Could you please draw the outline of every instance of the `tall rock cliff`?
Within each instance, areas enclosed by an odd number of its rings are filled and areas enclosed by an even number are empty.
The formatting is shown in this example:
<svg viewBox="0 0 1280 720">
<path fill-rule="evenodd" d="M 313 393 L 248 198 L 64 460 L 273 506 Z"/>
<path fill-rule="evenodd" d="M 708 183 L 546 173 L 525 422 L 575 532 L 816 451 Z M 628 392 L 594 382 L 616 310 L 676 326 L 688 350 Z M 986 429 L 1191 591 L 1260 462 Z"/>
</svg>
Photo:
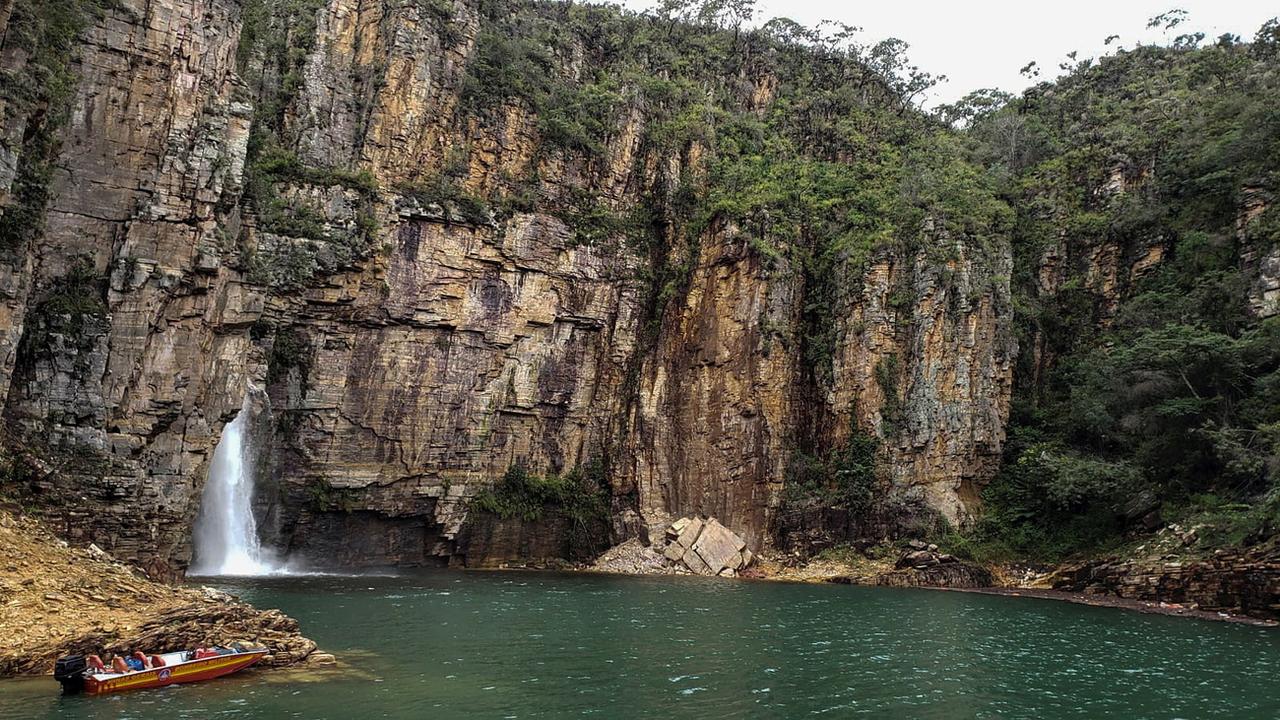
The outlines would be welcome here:
<svg viewBox="0 0 1280 720">
<path fill-rule="evenodd" d="M 191 556 L 190 533 L 213 446 L 247 393 L 259 393 L 260 511 L 274 543 L 301 556 L 353 564 L 475 563 L 563 555 L 563 522 L 511 518 L 472 507 L 515 465 L 549 477 L 597 466 L 614 540 L 693 512 L 714 515 L 762 549 L 779 539 L 797 456 L 823 454 L 865 435 L 876 445 L 875 504 L 966 523 L 1001 454 L 1015 352 L 1009 291 L 1011 247 L 998 223 L 959 222 L 955 198 L 934 197 L 894 148 L 915 143 L 925 159 L 939 130 L 915 117 L 893 79 L 834 45 L 702 28 L 572 4 L 414 1 L 53 0 L 62 23 L 45 3 L 17 0 L 3 17 L 5 245 L 0 274 L 0 382 L 8 440 L 29 466 L 14 486 L 77 540 L 89 540 L 162 573 L 182 571 Z M 760 184 L 733 173 L 776 155 L 810 173 L 812 213 L 794 218 L 786 195 L 756 199 Z M 801 180 L 786 166 L 769 170 L 786 193 Z M 44 74 L 58 77 L 57 87 L 18 86 Z M 843 90 L 835 100 L 811 92 L 825 81 Z"/>
<path fill-rule="evenodd" d="M 17 168 L 5 214 L 6 347 L 4 367 L 6 432 L 43 459 L 34 485 L 71 538 L 112 544 L 126 557 L 161 567 L 186 554 L 191 516 L 207 459 L 250 374 L 248 328 L 262 309 L 263 295 L 225 265 L 217 202 L 240 182 L 251 111 L 234 70 L 240 9 L 235 2 L 125 3 L 106 10 L 90 2 L 17 3 L 6 18 L 4 55 L 6 67 L 5 151 Z"/>
</svg>

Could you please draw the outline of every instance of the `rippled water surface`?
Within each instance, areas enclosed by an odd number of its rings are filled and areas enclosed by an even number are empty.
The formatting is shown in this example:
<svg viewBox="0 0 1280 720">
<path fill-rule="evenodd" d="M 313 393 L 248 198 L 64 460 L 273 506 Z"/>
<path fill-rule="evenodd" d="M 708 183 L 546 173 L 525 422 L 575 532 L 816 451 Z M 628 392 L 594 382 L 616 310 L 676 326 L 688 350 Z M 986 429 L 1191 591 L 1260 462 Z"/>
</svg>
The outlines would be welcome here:
<svg viewBox="0 0 1280 720">
<path fill-rule="evenodd" d="M 392 578 L 299 578 L 237 582 L 226 587 L 260 606 L 277 606 L 300 620 L 307 634 L 354 666 L 346 673 L 250 672 L 203 684 L 97 698 L 60 698 L 51 679 L 0 682 L 0 718 L 563 718 L 796 718 L 816 715 L 909 718 L 1280 718 L 1280 631 L 1138 614 L 1037 600 L 927 591 L 660 578 L 656 579 L 533 573 L 438 573 Z"/>
</svg>

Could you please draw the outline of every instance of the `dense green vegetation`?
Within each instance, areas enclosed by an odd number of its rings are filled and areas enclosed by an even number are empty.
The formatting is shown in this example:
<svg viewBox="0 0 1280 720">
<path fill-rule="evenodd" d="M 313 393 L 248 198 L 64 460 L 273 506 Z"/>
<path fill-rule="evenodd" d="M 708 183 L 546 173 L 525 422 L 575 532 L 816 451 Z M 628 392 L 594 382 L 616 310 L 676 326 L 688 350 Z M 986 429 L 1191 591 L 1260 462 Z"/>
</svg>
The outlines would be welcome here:
<svg viewBox="0 0 1280 720">
<path fill-rule="evenodd" d="M 63 349 L 75 350 L 74 362 L 80 370 L 87 371 L 89 359 L 87 351 L 94 349 L 94 340 L 107 331 L 107 309 L 104 300 L 106 292 L 106 278 L 96 271 L 90 258 L 77 256 L 65 275 L 56 279 L 42 292 L 29 311 L 25 321 L 26 327 L 19 346 L 19 367 L 30 367 L 35 358 Z"/>
<path fill-rule="evenodd" d="M 268 386 L 287 380 L 292 373 L 296 370 L 301 392 L 305 395 L 309 385 L 309 377 L 314 359 L 312 346 L 304 331 L 299 328 L 282 328 L 276 331 L 269 358 L 266 379 Z"/>
<path fill-rule="evenodd" d="M 282 149 L 272 137 L 256 133 L 250 143 L 244 197 L 255 212 L 259 231 L 283 238 L 277 244 L 264 247 L 261 243 L 254 252 L 244 251 L 244 263 L 252 281 L 280 290 L 295 290 L 310 283 L 314 277 L 348 267 L 372 248 L 378 229 L 372 210 L 377 193 L 377 183 L 367 171 L 354 172 L 337 168 L 304 165 L 293 152 Z M 330 217 L 322 201 L 309 194 L 312 188 L 324 193 L 332 189 L 353 191 L 356 197 L 349 217 Z"/>
<path fill-rule="evenodd" d="M 405 198 L 425 207 L 436 206 L 449 219 L 456 218 L 466 224 L 479 226 L 492 224 L 494 220 L 493 211 L 485 199 L 468 193 L 457 179 L 444 176 L 436 176 L 415 183 L 398 186 L 394 190 Z"/>
<path fill-rule="evenodd" d="M 893 41 L 866 47 L 855 42 L 855 29 L 841 26 L 827 35 L 781 20 L 750 31 L 740 25 L 752 13 L 751 2 L 670 2 L 657 14 L 641 15 L 606 6 L 525 1 L 481 4 L 484 21 L 464 87 L 464 111 L 484 115 L 514 102 L 526 104 L 538 119 L 543 146 L 590 160 L 598 157 L 627 107 L 638 109 L 643 119 L 641 155 L 682 156 L 696 149 L 706 161 L 706 172 L 660 179 L 678 187 L 655 187 L 639 199 L 654 211 L 639 221 L 614 223 L 618 232 L 649 227 L 645 220 L 657 218 L 657 228 L 690 238 L 729 225 L 757 240 L 754 249 L 767 256 L 791 252 L 863 263 L 871 252 L 890 243 L 919 241 L 922 218 L 935 215 L 952 231 L 984 231 L 1008 213 L 977 185 L 984 181 L 937 125 L 908 108 L 911 99 L 936 81 L 906 64 L 904 45 Z M 778 78 L 775 101 L 757 107 L 755 80 Z M 579 67 L 579 75 L 567 76 L 565 67 Z M 583 62 L 567 63 L 581 53 Z"/>
<path fill-rule="evenodd" d="M 549 512 L 559 513 L 576 520 L 585 521 L 604 512 L 605 488 L 602 483 L 602 466 L 596 463 L 585 469 L 577 468 L 563 474 L 536 475 L 530 472 L 523 463 L 516 463 L 509 468 L 498 483 L 472 500 L 472 507 L 506 519 L 517 518 L 528 521 L 540 520 Z"/>
<path fill-rule="evenodd" d="M 987 165 L 1005 200 L 1015 209 L 1016 297 L 1021 353 L 1005 468 L 986 492 L 986 515 L 975 536 L 998 554 L 1052 558 L 1119 545 L 1129 535 L 1174 521 L 1207 526 L 1198 534 L 1202 547 L 1259 543 L 1280 534 L 1280 318 L 1258 322 L 1250 312 L 1241 258 L 1247 250 L 1265 252 L 1280 242 L 1280 209 L 1274 206 L 1245 225 L 1238 221 L 1247 200 L 1280 197 L 1280 36 L 1273 20 L 1249 43 L 1227 36 L 1205 45 L 1201 34 L 1181 34 L 1169 47 L 1139 47 L 1097 60 L 1074 63 L 1060 81 L 1042 84 L 1007 102 L 987 92 L 949 109 L 969 122 L 970 151 Z M 1119 248 L 1121 271 L 1115 288 L 1089 279 L 1087 252 L 1102 246 Z M 1059 287 L 1041 287 L 1038 276 L 1044 251 L 1060 243 L 1065 250 L 1065 281 Z M 1164 259 L 1126 283 L 1129 268 L 1155 246 Z M 1176 14 L 1156 19 L 1176 27 L 1183 19 Z"/>
<path fill-rule="evenodd" d="M 995 184 L 945 125 L 915 110 L 913 101 L 938 80 L 909 65 L 901 41 L 861 44 L 855 28 L 835 24 L 820 32 L 780 19 L 749 29 L 754 3 L 671 1 L 645 16 L 604 6 L 523 1 L 482 3 L 483 22 L 465 84 L 463 112 L 496 119 L 512 103 L 523 104 L 537 117 L 541 153 L 557 153 L 589 170 L 597 169 L 625 114 L 642 118 L 634 191 L 623 198 L 606 197 L 589 187 L 542 196 L 539 205 L 567 222 L 577 243 L 636 252 L 650 298 L 647 341 L 651 341 L 670 301 L 685 292 L 702 242 L 714 235 L 739 241 L 767 272 L 791 274 L 805 293 L 800 328 L 765 328 L 767 346 L 777 342 L 804 358 L 814 398 L 830 387 L 832 359 L 840 341 L 835 312 L 859 290 L 864 268 L 880 253 L 912 258 L 923 249 L 931 260 L 945 262 L 961 242 L 975 251 L 978 288 L 999 279 L 979 276 L 1006 241 L 1014 214 L 995 194 Z M 860 441 L 832 451 L 817 427 L 799 429 L 788 481 L 797 500 L 837 494 L 833 501 L 862 506 L 862 490 L 851 489 L 850 471 L 866 489 L 874 473 L 875 451 Z M 667 168 L 672 157 L 680 160 L 678 173 L 651 173 L 650 167 Z M 910 298 L 902 295 L 895 309 L 909 313 Z M 944 234 L 959 242 L 938 242 Z"/>
<path fill-rule="evenodd" d="M 876 511 L 877 502 L 883 498 L 885 488 L 877 474 L 879 443 L 874 436 L 854 429 L 849 438 L 836 448 L 815 454 L 799 451 L 793 456 L 784 493 L 784 511 L 789 512 L 815 507 L 838 507 L 846 509 L 859 518 L 868 518 Z"/>
<path fill-rule="evenodd" d="M 314 478 L 306 486 L 308 506 L 312 512 L 331 512 L 350 513 L 360 507 L 360 491 L 355 488 L 335 487 L 323 478 Z"/>
<path fill-rule="evenodd" d="M 604 463 L 594 460 L 584 466 L 576 467 L 564 473 L 542 475 L 531 473 L 523 463 L 518 462 L 509 467 L 499 482 L 472 498 L 470 508 L 505 520 L 516 519 L 534 523 L 551 517 L 563 521 L 565 530 L 566 556 L 575 559 L 593 556 L 608 545 L 609 489 Z"/>
</svg>

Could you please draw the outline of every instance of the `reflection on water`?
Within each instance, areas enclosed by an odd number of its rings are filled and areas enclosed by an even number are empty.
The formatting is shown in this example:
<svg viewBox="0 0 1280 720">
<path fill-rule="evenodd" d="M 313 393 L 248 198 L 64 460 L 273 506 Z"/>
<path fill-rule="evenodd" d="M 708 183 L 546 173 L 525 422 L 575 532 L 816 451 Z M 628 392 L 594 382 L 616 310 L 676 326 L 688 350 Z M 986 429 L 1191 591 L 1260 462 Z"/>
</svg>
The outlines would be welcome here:
<svg viewBox="0 0 1280 720">
<path fill-rule="evenodd" d="M 914 718 L 1280 718 L 1280 631 L 1144 615 L 1044 601 L 941 592 L 666 578 L 629 578 L 541 573 L 435 573 L 395 577 L 311 577 L 226 581 L 226 588 L 261 606 L 279 607 L 300 620 L 308 634 L 359 671 L 321 675 L 258 672 L 204 684 L 101 698 L 59 698 L 52 680 L 0 682 L 0 718 L 559 718 L 577 715 L 607 718 L 790 718 L 814 715 Z"/>
</svg>

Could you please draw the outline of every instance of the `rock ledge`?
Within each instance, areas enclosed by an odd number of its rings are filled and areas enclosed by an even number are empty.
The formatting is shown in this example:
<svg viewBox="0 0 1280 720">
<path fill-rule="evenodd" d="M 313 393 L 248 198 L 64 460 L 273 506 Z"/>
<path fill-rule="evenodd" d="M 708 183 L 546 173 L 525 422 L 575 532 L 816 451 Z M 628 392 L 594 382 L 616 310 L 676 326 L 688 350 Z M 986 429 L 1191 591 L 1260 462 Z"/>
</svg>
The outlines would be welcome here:
<svg viewBox="0 0 1280 720">
<path fill-rule="evenodd" d="M 272 651 L 262 664 L 275 667 L 307 660 L 317 648 L 314 642 L 300 634 L 298 622 L 277 610 L 259 610 L 215 589 L 177 587 L 154 582 L 135 568 L 115 561 L 110 555 L 91 544 L 87 549 L 70 548 L 33 519 L 15 516 L 0 509 L 0 612 L 0 676 L 48 674 L 59 655 L 141 650 L 150 653 L 237 642 L 267 647 Z"/>
</svg>

